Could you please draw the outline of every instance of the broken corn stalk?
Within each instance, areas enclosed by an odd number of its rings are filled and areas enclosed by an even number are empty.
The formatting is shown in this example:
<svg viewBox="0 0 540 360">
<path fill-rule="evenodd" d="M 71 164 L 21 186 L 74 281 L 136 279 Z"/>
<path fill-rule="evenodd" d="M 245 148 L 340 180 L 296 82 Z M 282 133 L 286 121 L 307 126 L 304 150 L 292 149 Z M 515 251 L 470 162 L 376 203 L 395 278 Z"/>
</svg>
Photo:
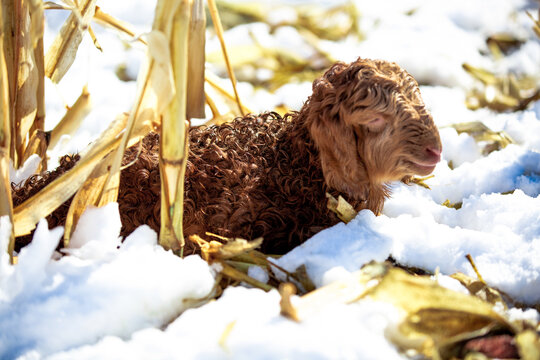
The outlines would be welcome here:
<svg viewBox="0 0 540 360">
<path fill-rule="evenodd" d="M 165 26 L 171 30 L 168 37 L 174 81 L 174 97 L 163 113 L 160 150 L 161 198 L 161 215 L 160 244 L 167 249 L 181 250 L 185 244 L 183 233 L 183 223 L 184 177 L 188 151 L 188 132 L 189 123 L 186 117 L 186 95 L 187 89 L 189 26 L 192 2 L 188 0 L 175 1 L 174 11 L 170 13 L 165 13 L 157 10 L 166 8 L 161 4 L 165 1 L 159 1 L 156 11 L 156 21 L 154 26 L 159 27 Z"/>
</svg>

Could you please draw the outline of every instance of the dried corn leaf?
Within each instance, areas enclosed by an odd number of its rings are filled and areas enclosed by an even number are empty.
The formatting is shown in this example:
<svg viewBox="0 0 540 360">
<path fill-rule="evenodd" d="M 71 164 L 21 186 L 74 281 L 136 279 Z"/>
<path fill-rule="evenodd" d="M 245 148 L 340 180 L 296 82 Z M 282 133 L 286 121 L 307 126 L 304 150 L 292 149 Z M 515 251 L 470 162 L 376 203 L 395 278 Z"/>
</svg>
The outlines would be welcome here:
<svg viewBox="0 0 540 360">
<path fill-rule="evenodd" d="M 511 51 L 520 47 L 525 41 L 514 36 L 514 35 L 507 33 L 497 33 L 490 36 L 486 39 L 486 43 L 493 54 L 495 58 L 499 59 L 507 55 Z"/>
<path fill-rule="evenodd" d="M 270 59 L 263 57 L 263 48 L 253 45 L 236 45 L 228 47 L 230 51 L 229 60 L 230 65 L 234 68 L 239 68 L 246 65 L 255 64 L 259 67 L 272 68 L 276 68 L 277 66 L 275 59 L 270 58 Z M 211 63 L 224 63 L 223 55 L 221 51 L 214 51 L 207 54 L 207 60 Z"/>
<path fill-rule="evenodd" d="M 379 284 L 370 291 L 369 296 L 374 299 L 389 302 L 402 309 L 409 314 L 413 314 L 423 309 L 444 309 L 452 311 L 457 311 L 466 312 L 480 316 L 491 318 L 495 322 L 509 326 L 506 320 L 493 310 L 491 305 L 477 298 L 453 291 L 442 287 L 435 281 L 428 277 L 413 276 L 398 268 L 390 268 L 381 280 Z"/>
<path fill-rule="evenodd" d="M 392 268 L 388 265 L 374 263 L 365 266 L 361 271 L 355 273 L 346 281 L 336 282 L 307 294 L 300 298 L 296 305 L 296 310 L 299 318 L 304 319 L 332 304 L 348 304 L 367 298 L 392 304 L 403 312 L 404 320 L 393 333 L 388 333 L 392 341 L 405 350 L 414 349 L 425 356 L 438 358 L 441 354 L 449 355 L 464 340 L 486 334 L 493 330 L 504 330 L 514 334 L 519 330 L 493 309 L 492 305 L 475 297 L 456 292 L 442 287 L 429 277 L 411 275 L 398 268 Z"/>
<path fill-rule="evenodd" d="M 294 321 L 299 321 L 298 315 L 295 308 L 292 304 L 291 297 L 296 294 L 296 287 L 291 283 L 281 283 L 278 289 L 281 297 L 280 304 L 280 314 Z"/>
<path fill-rule="evenodd" d="M 108 27 L 112 28 L 131 37 L 135 37 L 136 34 L 129 23 L 119 20 L 108 14 L 102 11 L 99 6 L 96 6 L 93 20 L 102 25 Z M 147 44 L 145 40 L 141 37 L 137 37 L 137 40 L 144 44 Z"/>
<path fill-rule="evenodd" d="M 8 76 L 4 54 L 4 32 L 2 12 L 3 6 L 0 9 L 0 218 L 6 215 L 11 223 L 13 216 L 13 212 L 9 171 L 11 135 L 10 132 L 11 128 L 9 106 L 9 87 Z M 8 251 L 12 264 L 13 262 L 14 236 L 13 227 L 10 225 L 10 235 L 8 247 Z"/>
<path fill-rule="evenodd" d="M 40 166 L 36 169 L 36 173 L 42 172 L 46 169 L 47 157 L 46 153 L 47 149 L 47 135 L 44 131 L 36 130 L 33 134 L 25 150 L 23 157 L 23 164 L 31 155 L 36 154 L 41 158 L 41 162 Z"/>
<path fill-rule="evenodd" d="M 462 285 L 468 289 L 472 296 L 476 296 L 485 301 L 494 305 L 498 303 L 502 304 L 506 309 L 507 307 L 506 303 L 504 300 L 499 291 L 490 287 L 482 281 L 477 279 L 472 278 L 462 273 L 456 273 L 451 275 L 451 277 L 459 281 Z"/>
<path fill-rule="evenodd" d="M 388 266 L 376 263 L 367 265 L 361 270 L 352 274 L 348 280 L 334 282 L 326 286 L 310 292 L 298 299 L 296 306 L 298 317 L 301 321 L 321 311 L 327 306 L 335 304 L 346 304 L 355 302 L 366 295 L 369 289 L 378 283 L 377 280 L 384 276 L 388 271 Z"/>
<path fill-rule="evenodd" d="M 312 291 L 316 288 L 312 281 L 307 273 L 307 270 L 305 264 L 301 264 L 293 273 L 288 273 L 287 276 L 288 280 L 294 280 L 301 286 L 300 290 L 304 293 L 308 293 Z M 282 269 L 279 270 L 283 271 Z"/>
<path fill-rule="evenodd" d="M 229 265 L 225 262 L 220 262 L 221 267 L 222 267 L 221 271 L 222 275 L 223 275 L 229 278 L 240 282 L 244 282 L 250 285 L 261 289 L 265 291 L 269 291 L 273 289 L 273 287 L 267 284 L 261 282 L 253 278 Z"/>
<path fill-rule="evenodd" d="M 125 119 L 121 117 L 113 121 L 109 127 L 95 143 L 90 147 L 81 152 L 81 158 L 73 168 L 60 177 L 56 179 L 35 195 L 18 206 L 14 210 L 14 232 L 16 236 L 20 236 L 28 234 L 35 226 L 38 221 L 48 215 L 73 195 L 84 182 L 100 160 L 111 151 L 118 147 L 121 139 L 119 135 L 125 126 Z"/>
<path fill-rule="evenodd" d="M 337 199 L 330 194 L 326 192 L 326 196 L 328 200 L 327 205 L 328 209 L 336 213 L 340 220 L 346 223 L 350 222 L 350 221 L 356 217 L 357 213 L 353 206 L 348 203 L 340 194 Z"/>
<path fill-rule="evenodd" d="M 388 302 L 403 310 L 407 314 L 405 319 L 399 327 L 400 334 L 395 334 L 394 340 L 401 343 L 406 343 L 410 340 L 416 342 L 421 339 L 420 343 L 416 350 L 429 357 L 441 353 L 450 351 L 458 342 L 485 334 L 495 329 L 505 329 L 513 332 L 517 330 L 504 318 L 492 308 L 491 304 L 483 301 L 476 297 L 465 295 L 442 287 L 430 278 L 410 275 L 399 269 L 390 269 L 380 281 L 378 285 L 371 289 L 368 296 L 376 300 Z"/>
<path fill-rule="evenodd" d="M 533 17 L 528 11 L 527 14 L 531 19 L 534 23 L 532 27 L 536 35 L 540 38 L 540 9 L 538 15 L 539 19 L 538 20 Z"/>
<path fill-rule="evenodd" d="M 534 331 L 529 329 L 522 332 L 518 334 L 515 338 L 516 344 L 518 348 L 518 351 L 522 360 L 535 360 L 540 359 L 540 339 L 538 333 Z"/>
<path fill-rule="evenodd" d="M 206 72 L 205 75 L 205 79 L 208 84 L 220 94 L 230 101 L 235 102 L 236 100 L 234 94 L 231 93 L 219 84 L 221 80 L 216 76 L 210 72 Z M 252 112 L 249 107 L 245 106 L 242 102 L 242 108 L 245 114 L 246 113 L 252 113 Z"/>
<path fill-rule="evenodd" d="M 476 142 L 487 142 L 487 144 L 483 150 L 483 154 L 486 155 L 490 152 L 504 148 L 508 145 L 514 143 L 514 140 L 504 131 L 495 132 L 490 129 L 484 124 L 481 122 L 469 122 L 465 123 L 459 123 L 450 125 L 460 134 L 466 133 L 472 136 Z"/>
<path fill-rule="evenodd" d="M 447 199 L 441 204 L 449 208 L 453 208 L 457 210 L 458 210 L 462 207 L 463 203 L 462 202 L 452 203 L 451 203 L 449 199 Z"/>
<path fill-rule="evenodd" d="M 70 107 L 64 116 L 51 132 L 50 135 L 49 146 L 51 149 L 55 147 L 62 135 L 68 134 L 71 135 L 78 129 L 83 119 L 90 113 L 91 107 L 91 98 L 86 85 L 83 89 L 81 94 L 72 107 Z"/>
<path fill-rule="evenodd" d="M 430 175 L 425 177 L 420 178 L 418 177 L 414 177 L 406 182 L 406 183 L 411 182 L 417 185 L 425 188 L 429 190 L 431 190 L 431 188 L 424 182 L 434 177 L 434 175 Z"/>
<path fill-rule="evenodd" d="M 255 22 L 265 22 L 274 27 L 281 26 L 291 26 L 296 28 L 300 31 L 306 30 L 316 35 L 318 38 L 332 40 L 341 40 L 345 37 L 352 34 L 361 38 L 363 37 L 360 28 L 358 20 L 361 16 L 355 3 L 351 1 L 335 6 L 322 6 L 315 4 L 295 6 L 287 6 L 288 10 L 293 10 L 296 16 L 291 19 L 285 19 L 281 21 L 269 20 L 267 15 L 278 7 L 282 6 L 278 4 L 228 1 L 220 0 L 218 3 L 220 7 L 220 14 L 225 28 L 230 28 L 240 24 Z"/>
<path fill-rule="evenodd" d="M 428 358 L 449 359 L 458 355 L 463 341 L 483 336 L 495 330 L 505 329 L 506 328 L 491 317 L 468 312 L 450 309 L 426 308 L 409 315 L 405 319 L 399 326 L 399 330 L 400 334 L 394 334 L 393 340 L 402 348 L 411 348 L 421 353 Z"/>
<path fill-rule="evenodd" d="M 237 260 L 243 261 L 243 258 L 239 259 L 238 257 L 254 250 L 262 244 L 263 239 L 259 238 L 252 241 L 237 238 L 235 239 L 230 239 L 219 237 L 221 240 L 225 241 L 225 243 L 214 241 L 209 242 L 196 235 L 191 237 L 191 241 L 197 243 L 201 248 L 201 256 L 207 261 L 211 263 L 216 260 L 223 260 L 235 258 Z"/>
<path fill-rule="evenodd" d="M 201 257 L 210 264 L 218 263 L 221 267 L 221 274 L 226 277 L 232 280 L 246 283 L 258 288 L 268 291 L 273 287 L 248 276 L 247 273 L 250 263 L 239 263 L 244 259 L 250 259 L 249 255 L 257 252 L 253 250 L 262 243 L 262 238 L 249 242 L 242 239 L 229 239 L 214 235 L 227 243 L 215 241 L 207 241 L 196 235 L 191 235 L 188 239 L 199 246 L 201 250 Z M 232 261 L 226 259 L 234 259 Z"/>
<path fill-rule="evenodd" d="M 464 70 L 468 72 L 471 76 L 480 81 L 484 84 L 487 85 L 494 85 L 497 83 L 497 79 L 495 75 L 492 73 L 486 70 L 481 68 L 475 67 L 466 63 L 465 62 L 462 66 Z"/>
<path fill-rule="evenodd" d="M 540 90 L 537 77 L 525 76 L 516 77 L 514 74 L 496 75 L 484 69 L 463 64 L 463 68 L 473 77 L 483 83 L 483 87 L 472 89 L 469 93 L 466 102 L 467 106 L 471 109 L 477 109 L 483 107 L 487 107 L 496 111 L 515 111 L 525 109 L 530 103 L 540 99 Z"/>
<path fill-rule="evenodd" d="M 73 9 L 71 14 L 66 21 L 49 49 L 45 57 L 45 74 L 55 83 L 59 83 L 74 61 L 78 47 L 82 40 L 83 35 L 95 13 L 96 0 L 82 0 L 77 9 Z"/>
<path fill-rule="evenodd" d="M 228 74 L 232 85 L 235 98 L 240 114 L 244 117 L 243 107 L 236 86 L 236 78 L 231 64 L 229 59 L 229 55 L 225 44 L 223 30 L 220 17 L 217 8 L 216 4 L 214 0 L 208 0 L 207 5 L 208 3 L 209 12 L 211 16 L 215 31 L 220 42 L 221 48 L 223 53 L 223 57 L 225 61 Z"/>
<path fill-rule="evenodd" d="M 296 26 L 307 29 L 320 38 L 335 41 L 341 40 L 347 36 L 353 34 L 360 39 L 363 37 L 358 20 L 360 16 L 359 10 L 353 1 L 349 1 L 344 4 L 329 8 L 321 6 L 317 7 L 309 5 L 305 6 L 299 6 L 297 9 L 298 18 Z"/>
<path fill-rule="evenodd" d="M 69 208 L 66 218 L 64 234 L 64 247 L 68 247 L 70 239 L 83 212 L 90 206 L 98 207 L 106 204 L 101 203 L 103 189 L 108 178 L 109 170 L 112 165 L 114 158 L 113 153 L 109 153 L 93 170 L 81 187 L 77 192 L 74 197 Z M 122 123 L 127 122 L 127 115 L 121 115 L 123 118 Z M 115 183 L 119 182 L 119 179 L 114 179 Z"/>
<path fill-rule="evenodd" d="M 222 24 L 225 29 L 229 29 L 238 25 L 254 22 L 264 22 L 268 13 L 271 10 L 267 4 L 256 2 L 242 2 L 218 0 L 217 2 L 220 9 L 219 13 Z"/>
<path fill-rule="evenodd" d="M 10 161 L 9 156 L 9 150 L 1 145 L 0 148 L 0 218 L 7 216 L 11 222 L 13 215 L 13 211 L 12 202 L 10 181 L 9 174 L 9 165 Z M 7 250 L 12 263 L 13 262 L 14 238 L 14 234 L 13 229 L 11 226 L 10 237 L 9 242 Z"/>
</svg>

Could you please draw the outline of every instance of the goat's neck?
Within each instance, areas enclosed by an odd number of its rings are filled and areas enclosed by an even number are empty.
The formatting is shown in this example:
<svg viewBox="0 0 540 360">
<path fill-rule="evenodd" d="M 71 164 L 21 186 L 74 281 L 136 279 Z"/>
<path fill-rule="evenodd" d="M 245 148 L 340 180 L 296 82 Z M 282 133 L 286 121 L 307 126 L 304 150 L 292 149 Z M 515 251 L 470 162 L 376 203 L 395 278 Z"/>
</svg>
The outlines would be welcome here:
<svg viewBox="0 0 540 360">
<path fill-rule="evenodd" d="M 335 196 L 341 195 L 358 211 L 364 209 L 370 209 L 377 215 L 381 213 L 385 198 L 389 196 L 388 184 L 384 183 L 372 182 L 367 180 L 364 185 L 366 189 L 362 198 L 355 198 L 346 193 L 341 192 L 328 187 L 324 180 L 324 177 L 317 148 L 310 134 L 302 112 L 294 114 L 289 125 L 290 128 L 283 134 L 286 143 L 290 143 L 290 153 L 309 159 L 309 176 L 317 175 L 315 176 L 321 179 L 322 188 L 325 193 L 327 192 Z"/>
</svg>

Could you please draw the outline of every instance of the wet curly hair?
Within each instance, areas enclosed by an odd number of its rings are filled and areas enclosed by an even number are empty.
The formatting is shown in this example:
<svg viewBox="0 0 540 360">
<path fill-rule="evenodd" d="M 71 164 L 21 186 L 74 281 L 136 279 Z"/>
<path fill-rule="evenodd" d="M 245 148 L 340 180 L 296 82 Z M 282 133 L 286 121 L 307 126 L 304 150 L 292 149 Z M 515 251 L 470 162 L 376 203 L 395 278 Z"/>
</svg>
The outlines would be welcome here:
<svg viewBox="0 0 540 360">
<path fill-rule="evenodd" d="M 414 78 L 395 63 L 361 58 L 349 64 L 338 62 L 313 83 L 313 92 L 299 111 L 282 116 L 275 113 L 247 116 L 219 126 L 193 127 L 189 132 L 190 141 L 185 184 L 184 235 L 213 233 L 228 237 L 256 238 L 263 236 L 262 252 L 280 254 L 288 251 L 322 229 L 337 223 L 340 219 L 327 209 L 326 193 L 341 194 L 358 210 L 367 209 L 379 214 L 389 192 L 387 183 L 398 180 L 408 181 L 413 174 L 428 175 L 440 159 L 441 145 L 438 131 L 420 96 L 418 85 Z M 123 226 L 122 235 L 127 235 L 143 223 L 159 231 L 160 211 L 159 135 L 152 132 L 143 139 L 141 152 L 136 148 L 126 149 L 124 164 L 133 163 L 121 172 L 118 201 Z M 28 181 L 22 188 L 14 187 L 14 204 L 20 203 L 33 183 Z M 61 224 L 68 208 L 64 206 L 49 218 L 50 226 Z M 39 183 L 47 183 L 48 174 L 43 174 Z"/>
</svg>

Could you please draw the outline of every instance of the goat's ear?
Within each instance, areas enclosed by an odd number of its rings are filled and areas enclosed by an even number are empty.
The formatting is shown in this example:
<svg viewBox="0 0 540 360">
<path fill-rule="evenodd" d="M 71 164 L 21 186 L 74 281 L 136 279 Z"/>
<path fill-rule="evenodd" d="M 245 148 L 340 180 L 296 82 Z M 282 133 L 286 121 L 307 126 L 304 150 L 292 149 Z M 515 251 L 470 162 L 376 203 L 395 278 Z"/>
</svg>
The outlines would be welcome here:
<svg viewBox="0 0 540 360">
<path fill-rule="evenodd" d="M 366 169 L 359 155 L 359 137 L 362 134 L 355 134 L 354 127 L 346 124 L 337 114 L 332 118 L 328 118 L 323 114 L 319 114 L 318 119 L 312 122 L 310 128 L 311 135 L 318 149 L 325 181 L 329 187 L 344 193 L 352 197 L 357 200 L 363 200 L 367 199 L 369 186 L 369 180 Z"/>
</svg>

